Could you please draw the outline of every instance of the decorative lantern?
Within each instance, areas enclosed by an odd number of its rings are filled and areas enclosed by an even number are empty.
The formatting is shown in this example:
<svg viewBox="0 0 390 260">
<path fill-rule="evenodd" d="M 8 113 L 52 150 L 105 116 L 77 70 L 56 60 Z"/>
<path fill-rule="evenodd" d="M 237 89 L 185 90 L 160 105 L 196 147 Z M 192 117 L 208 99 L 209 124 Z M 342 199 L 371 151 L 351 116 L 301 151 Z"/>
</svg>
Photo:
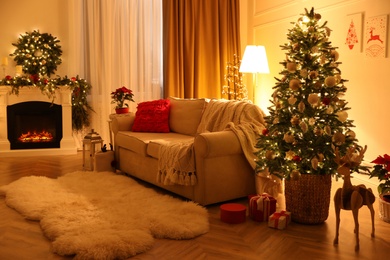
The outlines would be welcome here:
<svg viewBox="0 0 390 260">
<path fill-rule="evenodd" d="M 85 170 L 89 170 L 93 171 L 94 169 L 95 151 L 97 143 L 98 144 L 100 144 L 100 149 L 102 148 L 103 142 L 103 141 L 100 135 L 92 129 L 91 132 L 86 135 L 83 140 L 83 169 Z"/>
</svg>

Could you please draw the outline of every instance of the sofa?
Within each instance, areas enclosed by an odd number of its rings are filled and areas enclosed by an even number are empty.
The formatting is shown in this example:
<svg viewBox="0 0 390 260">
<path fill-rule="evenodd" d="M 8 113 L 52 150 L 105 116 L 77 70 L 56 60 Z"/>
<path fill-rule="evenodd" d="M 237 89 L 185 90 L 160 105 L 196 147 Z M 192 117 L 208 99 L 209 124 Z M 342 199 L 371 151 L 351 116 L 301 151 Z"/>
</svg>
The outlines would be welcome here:
<svg viewBox="0 0 390 260">
<path fill-rule="evenodd" d="M 264 115 L 259 107 L 248 102 L 240 101 L 197 99 L 183 99 L 170 97 L 170 98 L 139 103 L 136 112 L 122 115 L 111 115 L 111 129 L 114 139 L 115 158 L 118 170 L 127 174 L 193 201 L 203 205 L 207 205 L 232 200 L 256 193 L 255 180 L 255 144 L 258 136 L 265 127 Z M 194 168 L 185 174 L 169 165 L 165 168 L 173 171 L 168 181 L 168 176 L 162 166 L 164 151 L 169 155 L 164 159 L 166 164 L 182 162 L 178 167 L 189 166 Z M 173 150 L 178 152 L 174 154 L 168 152 Z"/>
</svg>

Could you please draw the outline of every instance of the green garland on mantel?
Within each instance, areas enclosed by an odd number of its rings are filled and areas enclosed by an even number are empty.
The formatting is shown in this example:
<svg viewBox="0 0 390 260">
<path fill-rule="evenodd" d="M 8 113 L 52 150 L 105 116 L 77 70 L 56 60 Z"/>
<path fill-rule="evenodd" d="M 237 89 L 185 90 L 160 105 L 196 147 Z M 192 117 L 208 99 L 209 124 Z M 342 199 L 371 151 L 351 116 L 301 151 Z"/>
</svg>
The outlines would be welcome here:
<svg viewBox="0 0 390 260">
<path fill-rule="evenodd" d="M 47 96 L 53 101 L 56 99 L 56 90 L 61 86 L 67 86 L 72 92 L 72 129 L 76 131 L 82 130 L 85 127 L 90 126 L 90 116 L 89 111 L 93 111 L 87 100 L 87 96 L 90 92 L 91 86 L 85 79 L 78 78 L 80 76 L 68 78 L 66 75 L 65 77 L 49 78 L 39 77 L 38 75 L 22 76 L 17 76 L 13 77 L 8 75 L 3 79 L 0 80 L 0 85 L 12 86 L 10 93 L 17 95 L 19 94 L 20 88 L 33 86 L 39 88 L 42 93 Z"/>
</svg>

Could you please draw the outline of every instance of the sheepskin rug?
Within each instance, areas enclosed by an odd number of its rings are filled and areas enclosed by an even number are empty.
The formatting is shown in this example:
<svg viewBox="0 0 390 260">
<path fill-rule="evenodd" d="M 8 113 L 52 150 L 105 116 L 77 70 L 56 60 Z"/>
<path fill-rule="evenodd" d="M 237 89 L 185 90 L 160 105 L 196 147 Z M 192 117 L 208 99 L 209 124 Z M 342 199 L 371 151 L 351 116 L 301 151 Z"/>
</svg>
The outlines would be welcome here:
<svg viewBox="0 0 390 260">
<path fill-rule="evenodd" d="M 35 176 L 24 177 L 8 185 L 0 187 L 0 195 L 5 196 L 6 204 L 20 213 L 27 219 L 39 221 L 45 236 L 52 241 L 52 251 L 60 255 L 74 255 L 76 259 L 123 259 L 146 251 L 153 246 L 154 238 L 183 239 L 190 239 L 205 233 L 209 231 L 208 214 L 205 208 L 193 202 L 186 202 L 167 195 L 161 195 L 152 189 L 144 187 L 131 178 L 110 172 L 88 172 L 80 171 L 63 175 L 57 179 Z"/>
</svg>

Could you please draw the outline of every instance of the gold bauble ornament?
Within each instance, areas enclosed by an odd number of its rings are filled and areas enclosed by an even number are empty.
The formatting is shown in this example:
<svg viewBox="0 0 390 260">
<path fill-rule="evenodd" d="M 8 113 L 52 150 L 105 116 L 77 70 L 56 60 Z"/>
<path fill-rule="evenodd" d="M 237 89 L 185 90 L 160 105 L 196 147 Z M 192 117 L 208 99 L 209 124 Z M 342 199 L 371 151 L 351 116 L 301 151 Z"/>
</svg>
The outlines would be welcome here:
<svg viewBox="0 0 390 260">
<path fill-rule="evenodd" d="M 332 142 L 336 144 L 337 145 L 341 145 L 345 143 L 345 135 L 339 132 L 338 132 L 334 134 L 332 138 Z"/>
<path fill-rule="evenodd" d="M 300 88 L 301 82 L 297 79 L 293 79 L 291 80 L 290 80 L 289 84 L 289 88 L 294 91 L 296 91 Z"/>
<path fill-rule="evenodd" d="M 336 84 L 336 78 L 332 76 L 327 76 L 329 77 L 325 78 L 325 82 L 324 82 L 327 87 L 334 87 Z"/>
<path fill-rule="evenodd" d="M 299 180 L 301 176 L 301 173 L 297 170 L 293 170 L 290 175 L 292 181 L 293 180 Z"/>
<path fill-rule="evenodd" d="M 293 73 L 296 71 L 297 65 L 295 62 L 288 62 L 286 66 L 286 67 L 288 71 L 288 72 Z"/>
<path fill-rule="evenodd" d="M 337 61 L 339 58 L 339 54 L 336 50 L 332 50 L 331 52 L 331 56 L 332 56 L 334 61 Z"/>
<path fill-rule="evenodd" d="M 338 120 L 341 122 L 345 122 L 346 121 L 348 117 L 348 113 L 345 111 L 340 111 L 335 114 L 338 116 Z"/>
<path fill-rule="evenodd" d="M 309 93 L 308 99 L 308 103 L 312 105 L 313 106 L 317 104 L 319 100 L 319 98 L 318 94 L 314 93 L 310 94 Z"/>
</svg>

